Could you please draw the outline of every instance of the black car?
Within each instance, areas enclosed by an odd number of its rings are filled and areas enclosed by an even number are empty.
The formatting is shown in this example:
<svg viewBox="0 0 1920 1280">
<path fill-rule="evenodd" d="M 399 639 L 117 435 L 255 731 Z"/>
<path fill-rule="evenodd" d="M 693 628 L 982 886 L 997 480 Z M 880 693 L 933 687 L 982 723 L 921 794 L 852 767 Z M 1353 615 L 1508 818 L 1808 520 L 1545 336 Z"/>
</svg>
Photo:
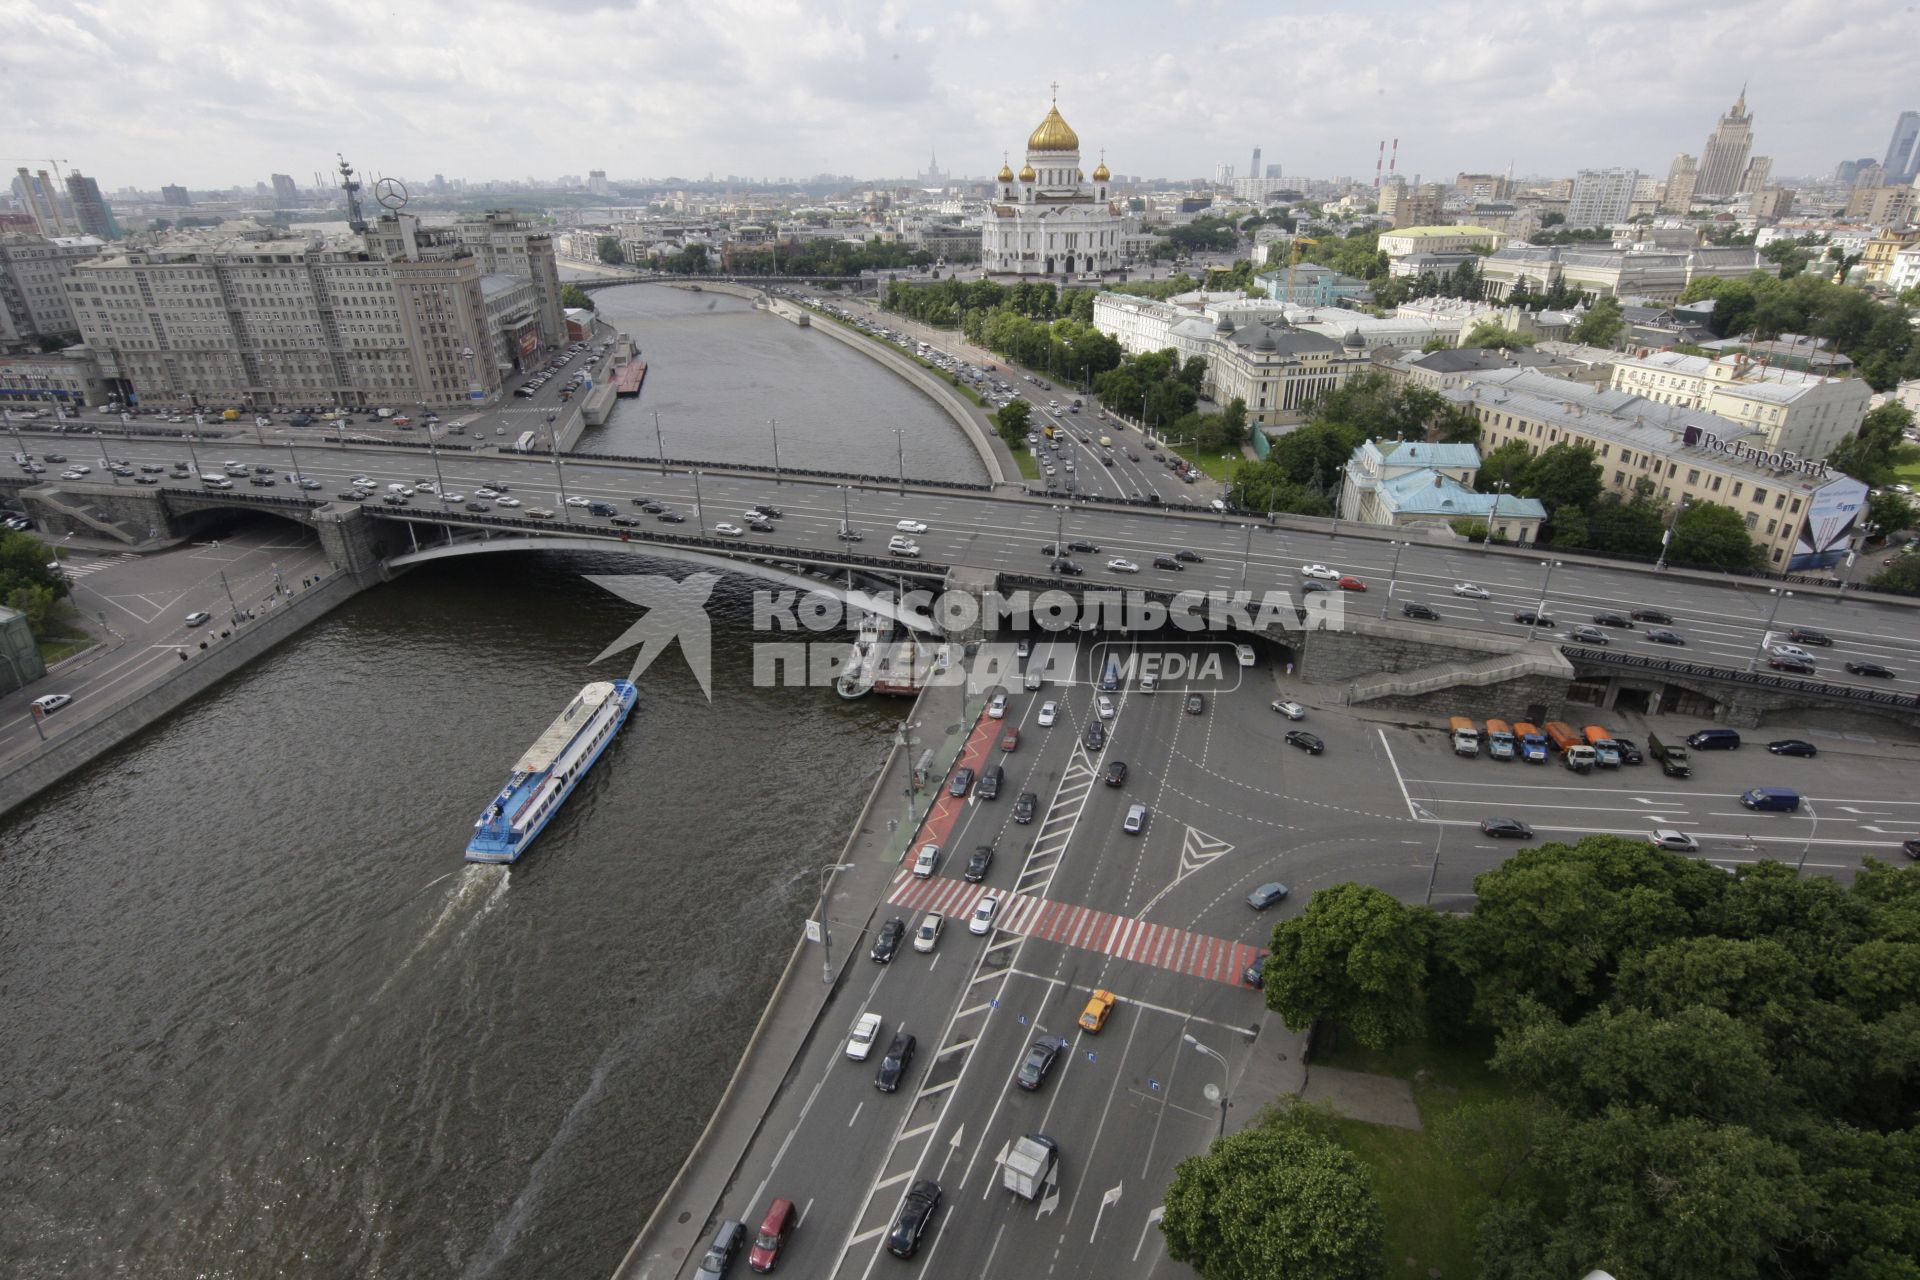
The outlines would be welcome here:
<svg viewBox="0 0 1920 1280">
<path fill-rule="evenodd" d="M 1402 605 L 1403 616 L 1415 619 L 1438 621 L 1440 616 L 1436 611 L 1426 604 L 1418 602 L 1407 602 Z"/>
<path fill-rule="evenodd" d="M 757 504 L 757 509 L 765 516 L 771 519 L 779 519 L 784 517 L 784 512 L 781 508 L 765 503 Z"/>
<path fill-rule="evenodd" d="M 949 784 L 949 797 L 964 799 L 971 788 L 975 777 L 975 771 L 970 767 L 962 767 L 955 774 Z"/>
<path fill-rule="evenodd" d="M 661 504 L 657 502 L 649 500 L 638 504 L 642 510 L 650 514 L 658 514 L 664 511 L 665 507 Z"/>
<path fill-rule="evenodd" d="M 1128 775 L 1128 767 L 1124 761 L 1115 760 L 1109 762 L 1104 777 L 1105 785 L 1112 787 L 1120 787 L 1124 784 Z"/>
<path fill-rule="evenodd" d="M 369 495 L 365 492 L 360 490 L 339 491 L 336 496 L 340 501 L 363 501 Z"/>
<path fill-rule="evenodd" d="M 1619 628 L 1632 629 L 1633 625 L 1632 621 L 1616 613 L 1608 612 L 1602 612 L 1592 615 L 1592 622 L 1597 625 Z"/>
<path fill-rule="evenodd" d="M 1101 549 L 1098 545 L 1080 540 L 1073 540 L 1066 543 L 1066 547 L 1069 552 L 1084 554 L 1098 554 Z"/>
<path fill-rule="evenodd" d="M 903 918 L 895 917 L 886 922 L 879 931 L 870 953 L 873 960 L 878 963 L 887 963 L 893 958 L 906 932 L 906 923 Z"/>
<path fill-rule="evenodd" d="M 1313 755 L 1321 754 L 1324 750 L 1324 743 L 1317 735 L 1301 730 L 1294 730 L 1285 735 L 1285 742 L 1295 746 Z"/>
<path fill-rule="evenodd" d="M 1050 566 L 1053 572 L 1067 576 L 1081 576 L 1084 571 L 1076 562 L 1067 558 L 1056 558 Z"/>
<path fill-rule="evenodd" d="M 1041 1038 L 1031 1045 L 1025 1058 L 1016 1073 L 1016 1082 L 1023 1090 L 1034 1091 L 1041 1087 L 1061 1052 L 1063 1042 Z"/>
<path fill-rule="evenodd" d="M 1770 741 L 1766 748 L 1771 754 L 1811 758 L 1817 755 L 1817 750 L 1814 744 L 1803 740 L 1793 739 Z"/>
<path fill-rule="evenodd" d="M 1675 621 L 1672 616 L 1662 611 L 1653 609 L 1639 609 L 1631 612 L 1631 618 L 1635 621 L 1663 625 L 1670 625 Z"/>
<path fill-rule="evenodd" d="M 863 540 L 863 536 L 859 531 L 851 529 L 842 529 L 837 532 L 836 537 L 840 540 L 847 542 L 859 542 Z"/>
<path fill-rule="evenodd" d="M 270 476 L 255 475 L 249 478 L 249 484 L 261 487 L 273 487 L 276 483 L 275 479 Z"/>
<path fill-rule="evenodd" d="M 611 518 L 610 523 L 617 526 L 628 527 L 637 527 L 641 523 L 637 518 L 624 515 L 620 515 Z"/>
<path fill-rule="evenodd" d="M 1153 562 L 1154 567 L 1165 570 L 1182 571 L 1184 567 L 1181 562 L 1173 557 L 1164 555 L 1154 557 Z"/>
<path fill-rule="evenodd" d="M 1791 643 L 1829 647 L 1833 645 L 1832 639 L 1823 633 L 1812 629 L 1796 627 L 1789 630 L 1788 639 Z"/>
<path fill-rule="evenodd" d="M 1793 674 L 1813 675 L 1816 670 L 1814 664 L 1803 659 L 1789 655 L 1774 655 L 1769 657 L 1768 664 L 1771 668 Z"/>
<path fill-rule="evenodd" d="M 1030 823 L 1034 816 L 1037 804 L 1037 795 L 1032 792 L 1022 792 L 1016 801 L 1013 811 L 1013 819 L 1016 823 L 1023 824 Z"/>
<path fill-rule="evenodd" d="M 634 497 L 629 501 L 635 506 L 645 510 L 650 509 L 653 505 L 653 500 L 649 497 L 643 495 Z"/>
<path fill-rule="evenodd" d="M 896 1091 L 911 1061 L 916 1045 L 916 1038 L 910 1033 L 901 1030 L 895 1035 L 880 1064 L 875 1079 L 876 1087 L 883 1092 Z"/>
<path fill-rule="evenodd" d="M 1200 563 L 1204 562 L 1202 556 L 1189 550 L 1183 549 L 1175 551 L 1175 558 L 1187 563 Z"/>
<path fill-rule="evenodd" d="M 1615 737 L 1613 740 L 1618 750 L 1623 765 L 1640 765 L 1644 763 L 1644 756 L 1637 744 L 1630 739 Z"/>
<path fill-rule="evenodd" d="M 1330 587 L 1323 581 L 1315 579 L 1308 579 L 1301 584 L 1301 594 L 1306 594 L 1332 591 Z"/>
<path fill-rule="evenodd" d="M 1552 617 L 1534 610 L 1523 610 L 1515 614 L 1513 620 L 1518 624 L 1535 626 L 1553 629 L 1557 625 Z"/>
<path fill-rule="evenodd" d="M 1672 645 L 1685 645 L 1684 639 L 1675 632 L 1665 627 L 1650 627 L 1644 634 L 1646 639 L 1651 642 Z"/>
<path fill-rule="evenodd" d="M 1083 742 L 1087 750 L 1091 752 L 1097 752 L 1104 748 L 1105 740 L 1105 733 L 1104 726 L 1098 719 L 1089 723 L 1084 733 Z"/>
<path fill-rule="evenodd" d="M 1920 838 L 1903 840 L 1902 850 L 1910 859 L 1920 860 Z"/>
<path fill-rule="evenodd" d="M 677 512 L 669 511 L 663 511 L 655 517 L 659 522 L 675 524 L 685 523 L 685 517 Z"/>
<path fill-rule="evenodd" d="M 939 1183 L 929 1179 L 915 1181 L 903 1201 L 895 1221 L 887 1236 L 887 1249 L 896 1257 L 907 1259 L 915 1255 L 938 1210 L 943 1194 Z"/>
<path fill-rule="evenodd" d="M 1867 661 L 1849 661 L 1845 663 L 1846 671 L 1852 674 L 1881 678 L 1890 678 L 1895 675 L 1891 670 L 1878 663 Z"/>
<path fill-rule="evenodd" d="M 43 455 L 45 461 L 51 463 L 64 463 L 68 461 L 67 455 L 56 452 L 48 452 Z"/>
<path fill-rule="evenodd" d="M 977 883 L 982 881 L 988 873 L 994 857 L 994 851 L 991 845 L 978 845 L 974 851 L 963 873 L 963 879 L 969 882 Z"/>
<path fill-rule="evenodd" d="M 1256 989 L 1262 989 L 1264 985 L 1264 961 L 1256 961 L 1246 967 L 1242 975 L 1243 983 Z"/>
<path fill-rule="evenodd" d="M 775 526 L 768 520 L 750 520 L 747 527 L 754 532 L 770 533 L 775 532 Z"/>
<path fill-rule="evenodd" d="M 1264 910 L 1286 899 L 1290 892 L 1287 885 L 1277 882 L 1271 882 L 1259 886 L 1249 893 L 1247 900 L 1249 906 L 1256 910 Z"/>
<path fill-rule="evenodd" d="M 1523 839 L 1530 839 L 1533 834 L 1532 827 L 1516 819 L 1505 817 L 1483 819 L 1479 825 L 1483 834 L 1495 837 Z"/>
<path fill-rule="evenodd" d="M 471 512 L 485 512 L 490 510 L 490 506 L 486 502 L 478 500 L 475 500 L 465 503 L 465 509 Z"/>
<path fill-rule="evenodd" d="M 1202 714 L 1205 710 L 1206 703 L 1204 695 L 1198 692 L 1192 692 L 1187 695 L 1185 702 L 1185 711 L 1189 714 Z"/>
</svg>

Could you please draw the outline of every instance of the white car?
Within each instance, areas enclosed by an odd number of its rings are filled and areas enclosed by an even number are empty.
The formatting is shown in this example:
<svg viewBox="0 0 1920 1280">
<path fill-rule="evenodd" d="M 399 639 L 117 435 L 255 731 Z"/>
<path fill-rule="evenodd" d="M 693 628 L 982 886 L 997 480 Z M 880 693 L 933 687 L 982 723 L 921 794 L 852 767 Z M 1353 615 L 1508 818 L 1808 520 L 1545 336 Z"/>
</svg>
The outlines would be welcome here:
<svg viewBox="0 0 1920 1280">
<path fill-rule="evenodd" d="M 67 480 L 76 480 L 84 478 L 84 473 L 78 469 L 70 468 L 60 473 L 60 478 Z"/>
<path fill-rule="evenodd" d="M 915 545 L 913 538 L 909 535 L 897 533 L 890 538 L 889 543 L 889 547 L 903 547 Z"/>
<path fill-rule="evenodd" d="M 1491 599 L 1491 593 L 1484 588 L 1470 582 L 1454 583 L 1453 592 L 1457 596 L 1479 599 Z"/>
<path fill-rule="evenodd" d="M 43 715 L 50 713 L 63 707 L 72 701 L 71 695 L 55 693 L 34 698 L 31 705 Z"/>
<path fill-rule="evenodd" d="M 1037 718 L 1037 723 L 1042 727 L 1050 727 L 1055 724 L 1058 712 L 1057 702 L 1047 701 L 1040 707 Z"/>
<path fill-rule="evenodd" d="M 982 937 L 991 931 L 999 904 L 999 897 L 992 895 L 982 897 L 976 905 L 969 921 L 969 933 Z"/>
<path fill-rule="evenodd" d="M 937 913 L 930 912 L 923 916 L 914 938 L 913 949 L 920 953 L 930 953 L 936 949 L 944 921 L 942 916 Z"/>
<path fill-rule="evenodd" d="M 915 534 L 921 534 L 928 531 L 928 527 L 925 523 L 907 519 L 896 522 L 896 529 L 906 533 Z"/>
<path fill-rule="evenodd" d="M 360 487 L 372 488 L 376 485 L 372 478 L 362 474 L 351 477 L 349 483 L 355 486 Z M 391 488 L 396 488 L 399 486 L 388 486 Z"/>
<path fill-rule="evenodd" d="M 890 554 L 898 557 L 911 558 L 918 558 L 921 554 L 921 550 L 917 545 L 909 542 L 891 544 L 889 548 Z"/>
<path fill-rule="evenodd" d="M 1674 829 L 1656 829 L 1650 833 L 1650 843 L 1656 847 L 1673 851 L 1690 853 L 1699 851 L 1699 845 L 1695 837 Z"/>
<path fill-rule="evenodd" d="M 583 496 L 575 495 L 570 495 L 565 500 L 566 505 L 574 507 L 589 507 L 591 500 Z"/>
<path fill-rule="evenodd" d="M 1340 578 L 1338 572 L 1323 564 L 1315 563 L 1301 566 L 1301 573 L 1307 577 L 1319 579 L 1334 580 Z"/>
<path fill-rule="evenodd" d="M 1107 567 L 1112 571 L 1119 573 L 1135 573 L 1139 572 L 1138 564 L 1128 559 L 1116 557 L 1107 561 Z"/>
<path fill-rule="evenodd" d="M 939 865 L 941 846 L 936 843 L 927 843 L 922 846 L 917 855 L 911 873 L 918 878 L 930 878 Z"/>
<path fill-rule="evenodd" d="M 497 497 L 499 493 L 490 487 L 482 486 L 474 490 L 474 497 L 482 499 L 493 499 Z"/>
<path fill-rule="evenodd" d="M 744 536 L 745 530 L 741 527 L 728 522 L 720 522 L 715 525 L 714 533 L 725 536 Z"/>
<path fill-rule="evenodd" d="M 856 1061 L 866 1061 L 881 1033 L 884 1023 L 882 1016 L 874 1012 L 866 1012 L 859 1017 L 852 1028 L 846 1046 L 846 1057 Z"/>
<path fill-rule="evenodd" d="M 509 496 L 501 496 L 494 500 L 498 506 L 510 508 L 519 508 L 522 504 L 520 499 Z"/>
<path fill-rule="evenodd" d="M 440 500 L 445 503 L 459 503 L 466 500 L 465 495 L 457 492 L 443 492 L 440 496 Z"/>
<path fill-rule="evenodd" d="M 1097 696 L 1097 711 L 1100 719 L 1107 720 L 1114 718 L 1116 710 L 1113 700 L 1107 695 L 1103 694 Z"/>
<path fill-rule="evenodd" d="M 1276 700 L 1270 704 L 1272 710 L 1283 715 L 1286 719 L 1295 721 L 1303 719 L 1306 713 L 1304 707 L 1297 702 L 1285 700 Z"/>
<path fill-rule="evenodd" d="M 1803 648 L 1795 645 L 1782 643 L 1773 645 L 1768 648 L 1769 654 L 1775 657 L 1787 658 L 1807 663 L 1815 663 L 1815 658 Z"/>
<path fill-rule="evenodd" d="M 994 719 L 1003 719 L 1007 712 L 1008 698 L 1005 693 L 996 693 L 988 706 L 987 713 L 988 717 Z"/>
<path fill-rule="evenodd" d="M 1255 654 L 1250 645 L 1238 644 L 1235 648 L 1236 661 L 1241 668 L 1250 668 L 1255 665 Z"/>
</svg>

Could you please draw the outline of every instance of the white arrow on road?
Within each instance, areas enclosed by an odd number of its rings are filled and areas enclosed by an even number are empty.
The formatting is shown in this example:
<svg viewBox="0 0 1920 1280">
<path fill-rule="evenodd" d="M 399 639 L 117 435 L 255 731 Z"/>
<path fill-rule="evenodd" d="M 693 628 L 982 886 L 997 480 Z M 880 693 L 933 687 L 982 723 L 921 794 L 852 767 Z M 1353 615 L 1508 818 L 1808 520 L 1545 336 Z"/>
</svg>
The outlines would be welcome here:
<svg viewBox="0 0 1920 1280">
<path fill-rule="evenodd" d="M 1133 1261 L 1138 1261 L 1144 1247 L 1144 1243 L 1148 1233 L 1157 1224 L 1162 1221 L 1164 1214 L 1164 1205 L 1159 1205 L 1150 1211 L 1146 1218 L 1141 1237 L 1133 1256 Z"/>
<path fill-rule="evenodd" d="M 947 1166 L 955 1152 L 959 1150 L 962 1144 L 964 1135 L 964 1125 L 960 1125 L 955 1131 L 949 1145 L 949 1150 L 943 1160 L 937 1180 L 944 1178 Z M 1003 1147 L 1002 1155 L 1004 1159 L 1005 1148 Z"/>
<path fill-rule="evenodd" d="M 1056 1178 L 1050 1178 L 1048 1185 L 1048 1193 L 1040 1205 L 1036 1215 L 1036 1219 L 1051 1215 L 1057 1208 L 1060 1198 L 1060 1194 Z"/>
<path fill-rule="evenodd" d="M 1120 1184 L 1110 1189 L 1103 1195 L 1090 1236 L 1090 1242 L 1097 1239 L 1100 1222 L 1106 1208 L 1119 1202 L 1124 1184 Z"/>
</svg>

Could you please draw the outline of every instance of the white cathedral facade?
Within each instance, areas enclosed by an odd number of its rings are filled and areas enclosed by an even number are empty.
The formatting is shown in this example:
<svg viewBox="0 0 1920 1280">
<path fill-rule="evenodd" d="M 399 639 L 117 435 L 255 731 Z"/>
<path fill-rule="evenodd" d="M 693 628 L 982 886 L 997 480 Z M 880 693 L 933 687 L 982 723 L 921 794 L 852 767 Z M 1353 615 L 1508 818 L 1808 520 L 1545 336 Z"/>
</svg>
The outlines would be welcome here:
<svg viewBox="0 0 1920 1280">
<path fill-rule="evenodd" d="M 997 175 L 995 200 L 989 205 L 982 241 L 982 262 L 988 272 L 1036 276 L 1069 276 L 1118 270 L 1123 264 L 1123 235 L 1127 220 L 1124 210 L 1109 198 L 1110 173 L 1102 158 L 1089 179 L 1080 167 L 1079 139 L 1057 110 L 1057 101 L 1029 138 L 1025 163 L 1017 175 L 1005 162 Z"/>
</svg>

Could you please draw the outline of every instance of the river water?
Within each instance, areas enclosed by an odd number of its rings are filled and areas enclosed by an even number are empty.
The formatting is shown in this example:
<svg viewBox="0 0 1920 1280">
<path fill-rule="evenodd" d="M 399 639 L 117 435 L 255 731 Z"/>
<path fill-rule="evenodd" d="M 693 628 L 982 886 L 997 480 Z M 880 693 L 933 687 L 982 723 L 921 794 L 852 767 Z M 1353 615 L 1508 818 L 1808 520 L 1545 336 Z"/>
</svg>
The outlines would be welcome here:
<svg viewBox="0 0 1920 1280">
<path fill-rule="evenodd" d="M 751 687 L 746 582 L 728 579 L 715 591 L 711 705 L 674 649 L 649 668 L 629 727 L 518 868 L 468 867 L 459 859 L 469 825 L 524 748 L 586 680 L 625 673 L 627 658 L 592 663 L 636 612 L 580 575 L 637 571 L 627 556 L 527 555 L 443 562 L 366 593 L 175 715 L 0 822 L 0 1275 L 10 1277 L 595 1277 L 609 1274 L 707 1119 L 818 892 L 817 866 L 834 860 L 880 765 L 901 704 Z M 765 405 L 815 405 L 818 459 L 872 447 L 918 396 L 856 375 L 844 347 L 761 313 L 683 315 L 672 301 L 640 303 L 631 327 L 659 365 L 647 388 L 689 418 L 701 395 L 733 391 L 713 441 L 760 412 L 729 369 L 778 363 L 784 380 Z M 934 449 L 930 405 L 919 437 Z M 867 397 L 900 401 L 869 415 Z"/>
</svg>

